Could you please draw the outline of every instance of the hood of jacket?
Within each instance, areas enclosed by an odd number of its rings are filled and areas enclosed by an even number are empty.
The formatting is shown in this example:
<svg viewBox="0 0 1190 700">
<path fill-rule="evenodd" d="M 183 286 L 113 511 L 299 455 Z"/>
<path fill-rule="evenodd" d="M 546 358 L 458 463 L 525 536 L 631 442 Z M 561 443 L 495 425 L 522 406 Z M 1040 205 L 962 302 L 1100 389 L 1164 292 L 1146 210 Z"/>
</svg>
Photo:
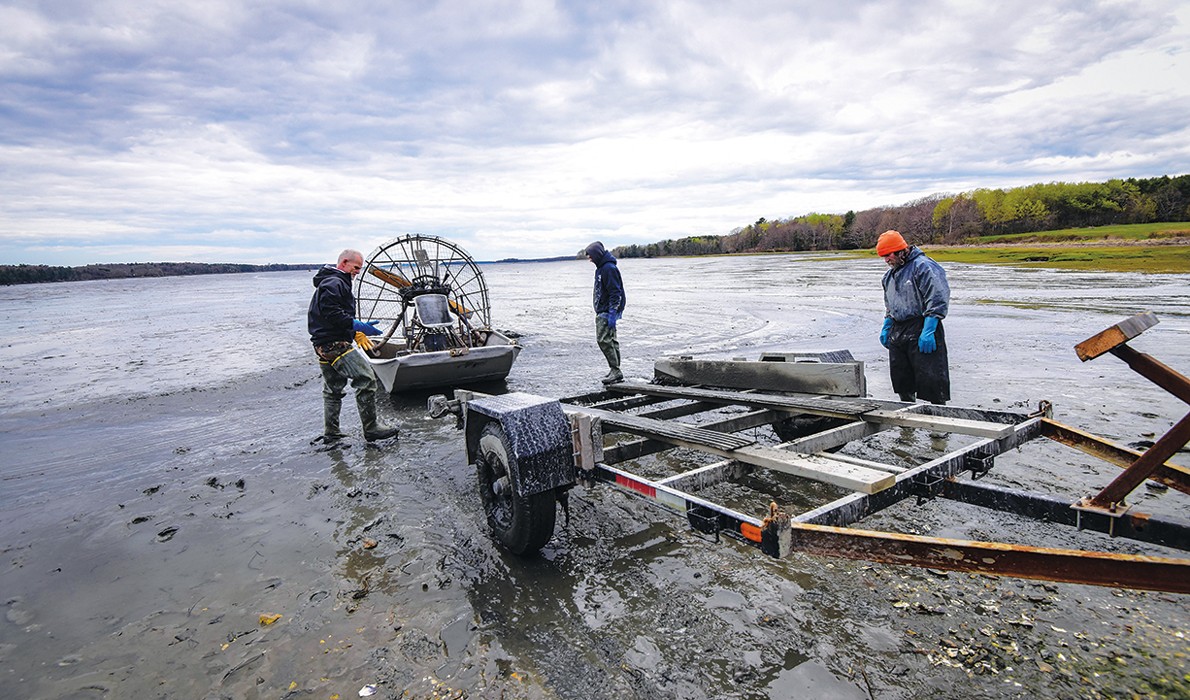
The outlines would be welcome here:
<svg viewBox="0 0 1190 700">
<path fill-rule="evenodd" d="M 607 262 L 615 262 L 616 258 L 607 250 L 601 242 L 597 241 L 588 246 L 583 252 L 592 258 L 593 263 L 597 266 L 601 266 Z"/>
<path fill-rule="evenodd" d="M 317 271 L 314 276 L 312 282 L 315 288 L 319 287 L 321 283 L 331 276 L 337 275 L 341 277 L 350 284 L 352 278 L 348 274 L 340 270 L 335 265 L 326 264 Z"/>
</svg>

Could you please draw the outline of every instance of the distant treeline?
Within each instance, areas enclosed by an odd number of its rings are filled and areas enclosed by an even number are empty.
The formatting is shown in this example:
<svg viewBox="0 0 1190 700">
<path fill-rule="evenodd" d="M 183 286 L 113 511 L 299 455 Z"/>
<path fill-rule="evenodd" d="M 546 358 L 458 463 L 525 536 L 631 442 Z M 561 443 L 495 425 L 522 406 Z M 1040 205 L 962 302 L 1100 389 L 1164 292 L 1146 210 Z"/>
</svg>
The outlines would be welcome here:
<svg viewBox="0 0 1190 700">
<path fill-rule="evenodd" d="M 249 264 L 217 264 L 184 262 L 180 263 L 139 263 L 95 264 L 83 266 L 67 267 L 40 265 L 0 265 L 0 285 L 47 282 L 74 281 L 129 278 L 255 272 L 263 272 L 316 269 L 321 266 L 316 264 L 304 264 L 300 265 L 280 264 L 255 265 Z"/>
<path fill-rule="evenodd" d="M 575 259 L 571 256 L 554 256 L 556 257 L 524 259 L 516 258 L 507 258 L 494 261 L 498 263 L 531 263 L 550 262 L 569 261 Z"/>
<path fill-rule="evenodd" d="M 1011 189 L 980 189 L 956 195 L 937 194 L 899 206 L 890 206 L 843 214 L 810 214 L 782 220 L 769 221 L 764 218 L 726 235 L 703 235 L 649 244 L 618 246 L 613 251 L 620 258 L 763 252 L 864 249 L 873 247 L 879 234 L 888 229 L 899 230 L 911 244 L 957 244 L 981 236 L 1133 223 L 1190 221 L 1190 175 L 1141 179 L 1116 179 L 1101 183 L 1061 183 L 1037 184 Z"/>
</svg>

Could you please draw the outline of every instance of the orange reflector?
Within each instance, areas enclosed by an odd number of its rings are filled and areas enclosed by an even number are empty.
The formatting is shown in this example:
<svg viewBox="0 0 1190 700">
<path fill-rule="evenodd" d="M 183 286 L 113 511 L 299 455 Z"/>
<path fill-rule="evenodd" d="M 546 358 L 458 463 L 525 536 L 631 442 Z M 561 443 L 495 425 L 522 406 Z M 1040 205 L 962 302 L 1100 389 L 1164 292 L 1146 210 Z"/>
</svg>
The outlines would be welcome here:
<svg viewBox="0 0 1190 700">
<path fill-rule="evenodd" d="M 745 522 L 740 524 L 740 530 L 743 537 L 751 541 L 760 543 L 762 539 L 761 529 L 754 525 Z"/>
</svg>

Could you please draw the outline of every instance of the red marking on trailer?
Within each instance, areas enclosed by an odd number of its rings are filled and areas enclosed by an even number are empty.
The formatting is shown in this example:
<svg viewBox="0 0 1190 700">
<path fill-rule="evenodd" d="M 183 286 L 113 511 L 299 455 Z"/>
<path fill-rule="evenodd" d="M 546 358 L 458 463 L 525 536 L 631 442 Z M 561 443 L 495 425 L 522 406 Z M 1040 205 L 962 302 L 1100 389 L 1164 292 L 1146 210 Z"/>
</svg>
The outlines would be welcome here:
<svg viewBox="0 0 1190 700">
<path fill-rule="evenodd" d="M 629 478 L 623 475 L 616 474 L 616 481 L 617 485 L 633 490 L 649 498 L 656 498 L 656 488 Z"/>
</svg>

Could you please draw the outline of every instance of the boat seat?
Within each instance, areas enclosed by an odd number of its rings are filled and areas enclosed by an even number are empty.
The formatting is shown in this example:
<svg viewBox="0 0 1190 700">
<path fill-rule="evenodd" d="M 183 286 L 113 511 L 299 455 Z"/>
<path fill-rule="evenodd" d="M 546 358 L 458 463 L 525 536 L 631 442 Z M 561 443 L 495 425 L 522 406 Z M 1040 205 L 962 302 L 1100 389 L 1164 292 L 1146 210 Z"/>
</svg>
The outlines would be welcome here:
<svg viewBox="0 0 1190 700">
<path fill-rule="evenodd" d="M 453 326 L 453 321 L 450 315 L 447 297 L 441 294 L 424 294 L 415 298 L 415 302 L 418 321 L 420 325 L 428 329 L 441 329 Z"/>
<path fill-rule="evenodd" d="M 454 321 L 451 316 L 447 296 L 440 294 L 426 294 L 415 297 L 417 334 L 414 344 L 428 351 L 440 351 L 449 349 L 460 344 L 454 333 Z"/>
</svg>

